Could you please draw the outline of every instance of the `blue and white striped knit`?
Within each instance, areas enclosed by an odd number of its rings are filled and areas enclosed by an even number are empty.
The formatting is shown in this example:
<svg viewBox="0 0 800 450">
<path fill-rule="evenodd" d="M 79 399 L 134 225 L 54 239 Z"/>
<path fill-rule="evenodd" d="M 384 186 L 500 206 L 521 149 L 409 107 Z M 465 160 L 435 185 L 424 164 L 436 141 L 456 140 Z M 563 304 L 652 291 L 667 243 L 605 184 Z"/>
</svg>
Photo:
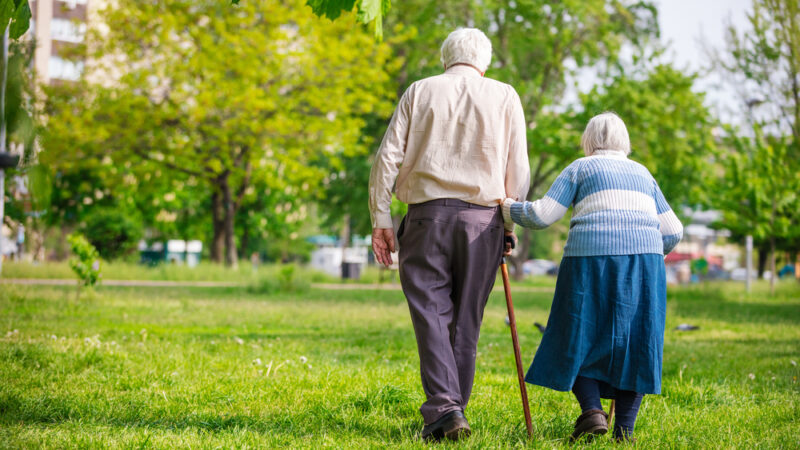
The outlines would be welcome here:
<svg viewBox="0 0 800 450">
<path fill-rule="evenodd" d="M 682 237 L 683 228 L 679 220 L 666 201 L 654 178 L 644 166 L 627 158 L 624 152 L 613 150 L 598 150 L 591 156 L 577 159 L 563 171 L 543 198 L 533 202 L 516 202 L 507 198 L 503 205 L 504 218 L 526 227 L 537 229 L 545 228 L 562 218 L 569 207 L 574 206 L 568 238 L 564 250 L 564 256 L 623 255 L 652 253 L 666 254 L 673 250 Z"/>
</svg>

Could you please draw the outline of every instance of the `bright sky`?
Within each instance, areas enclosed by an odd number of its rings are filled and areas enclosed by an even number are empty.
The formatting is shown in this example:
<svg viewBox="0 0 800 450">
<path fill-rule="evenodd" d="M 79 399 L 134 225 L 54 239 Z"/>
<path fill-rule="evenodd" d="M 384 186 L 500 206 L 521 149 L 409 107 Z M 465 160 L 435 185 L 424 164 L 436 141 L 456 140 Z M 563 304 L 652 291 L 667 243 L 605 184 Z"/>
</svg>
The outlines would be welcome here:
<svg viewBox="0 0 800 450">
<path fill-rule="evenodd" d="M 698 70 L 709 65 L 703 47 L 705 46 L 719 49 L 724 47 L 725 26 L 729 21 L 738 29 L 748 29 L 746 14 L 750 9 L 751 0 L 656 0 L 659 10 L 659 19 L 662 41 L 669 44 L 668 57 L 680 67 L 684 67 L 690 70 Z M 724 118 L 728 117 L 727 109 L 735 106 L 732 92 L 728 89 L 715 89 L 713 85 L 718 84 L 716 77 L 710 76 L 698 82 L 697 89 L 707 92 L 708 103 Z"/>
<path fill-rule="evenodd" d="M 668 45 L 665 59 L 680 69 L 697 72 L 708 68 L 710 64 L 706 55 L 706 49 L 723 49 L 725 45 L 725 26 L 730 22 L 738 29 L 749 29 L 746 13 L 750 8 L 751 0 L 654 0 L 659 10 L 659 22 L 662 42 Z M 695 86 L 696 91 L 706 93 L 706 103 L 718 117 L 729 123 L 736 123 L 740 113 L 736 114 L 737 101 L 731 88 L 722 84 L 716 74 L 711 73 L 698 80 Z M 587 92 L 598 80 L 592 68 L 580 71 L 576 77 L 579 91 Z M 577 100 L 576 92 L 570 89 L 565 94 L 564 104 L 571 104 Z"/>
</svg>

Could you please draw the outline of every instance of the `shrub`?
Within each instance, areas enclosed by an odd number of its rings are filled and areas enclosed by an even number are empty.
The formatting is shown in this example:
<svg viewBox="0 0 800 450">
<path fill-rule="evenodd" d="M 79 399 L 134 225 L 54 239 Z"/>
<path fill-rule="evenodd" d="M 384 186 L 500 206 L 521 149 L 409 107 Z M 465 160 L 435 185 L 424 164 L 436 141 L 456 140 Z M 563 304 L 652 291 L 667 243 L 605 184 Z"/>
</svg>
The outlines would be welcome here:
<svg viewBox="0 0 800 450">
<path fill-rule="evenodd" d="M 96 247 L 101 257 L 107 260 L 115 259 L 124 255 L 133 249 L 142 235 L 142 227 L 138 220 L 123 211 L 112 209 L 100 209 L 91 213 L 86 219 L 83 233 L 88 236 L 89 242 Z"/>
<path fill-rule="evenodd" d="M 277 273 L 271 273 L 258 279 L 248 287 L 250 292 L 261 294 L 271 294 L 280 292 L 287 293 L 295 293 L 306 292 L 310 287 L 308 280 L 304 278 L 297 277 L 297 266 L 293 265 L 285 265 L 280 268 Z"/>
</svg>

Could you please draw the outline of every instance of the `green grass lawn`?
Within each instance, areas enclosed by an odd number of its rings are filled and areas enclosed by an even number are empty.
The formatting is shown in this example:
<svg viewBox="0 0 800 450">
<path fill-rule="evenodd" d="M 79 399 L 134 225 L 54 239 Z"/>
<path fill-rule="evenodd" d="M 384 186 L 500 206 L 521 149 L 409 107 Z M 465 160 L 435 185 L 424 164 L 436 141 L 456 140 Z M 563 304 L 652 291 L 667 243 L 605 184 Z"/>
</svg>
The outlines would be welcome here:
<svg viewBox="0 0 800 450">
<path fill-rule="evenodd" d="M 417 436 L 422 424 L 417 408 L 422 400 L 415 341 L 405 301 L 400 291 L 312 291 L 291 294 L 257 295 L 240 288 L 99 288 L 76 301 L 71 287 L 0 285 L 0 447 L 24 448 L 105 447 L 423 447 Z M 670 288 L 664 363 L 663 395 L 645 397 L 637 425 L 638 448 L 797 448 L 800 444 L 800 367 L 800 290 L 795 282 L 780 283 L 778 297 L 768 299 L 761 284 L 753 297 L 746 297 L 740 284 L 717 284 L 688 289 Z M 502 293 L 494 293 L 487 308 L 480 344 L 474 393 L 467 412 L 474 435 L 462 445 L 469 447 L 530 446 L 540 448 L 565 447 L 579 409 L 572 395 L 529 386 L 535 438 L 526 440 Z M 531 323 L 546 321 L 551 294 L 527 291 L 514 294 L 525 364 L 529 364 L 541 336 Z M 683 321 L 701 326 L 699 331 L 682 333 L 671 330 Z M 582 447 L 614 447 L 608 435 Z"/>
<path fill-rule="evenodd" d="M 227 268 L 208 262 L 204 262 L 193 268 L 184 265 L 168 264 L 161 264 L 152 267 L 134 263 L 114 261 L 101 263 L 101 279 L 112 280 L 176 281 L 181 282 L 203 281 L 237 283 L 247 285 L 258 285 L 262 280 L 276 277 L 286 266 L 273 263 L 263 264 L 254 269 L 248 261 L 242 261 L 236 269 Z M 2 278 L 59 279 L 76 279 L 67 262 L 49 262 L 45 264 L 36 264 L 25 262 L 8 261 L 3 263 Z M 358 281 L 348 280 L 347 283 L 366 284 L 381 283 L 399 283 L 396 271 L 382 273 L 378 266 L 373 265 L 365 268 Z M 342 283 L 341 279 L 305 266 L 296 266 L 295 278 L 308 283 Z M 541 287 L 555 287 L 555 277 L 547 276 L 537 276 L 513 283 L 520 286 Z"/>
</svg>

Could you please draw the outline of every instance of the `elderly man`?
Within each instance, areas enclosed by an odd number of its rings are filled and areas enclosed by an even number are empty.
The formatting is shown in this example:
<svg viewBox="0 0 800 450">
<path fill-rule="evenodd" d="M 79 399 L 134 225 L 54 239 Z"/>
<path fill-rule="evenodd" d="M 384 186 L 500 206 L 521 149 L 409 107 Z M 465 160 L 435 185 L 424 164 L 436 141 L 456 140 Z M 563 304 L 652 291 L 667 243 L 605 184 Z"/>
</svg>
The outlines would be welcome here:
<svg viewBox="0 0 800 450">
<path fill-rule="evenodd" d="M 417 340 L 422 384 L 427 399 L 420 408 L 425 423 L 422 439 L 458 439 L 469 435 L 470 429 L 464 414 L 472 389 L 478 338 L 485 305 L 493 285 L 503 251 L 504 235 L 512 236 L 512 222 L 504 224 L 500 206 L 505 197 L 524 199 L 527 193 L 530 172 L 527 154 L 525 121 L 519 97 L 511 86 L 483 77 L 491 61 L 491 41 L 478 29 L 458 29 L 447 37 L 440 50 L 445 73 L 413 83 L 402 96 L 377 153 L 370 177 L 370 208 L 373 228 L 372 243 L 377 262 L 387 265 L 392 263 L 391 253 L 395 251 L 395 239 L 390 212 L 393 184 L 398 199 L 410 205 L 398 231 L 400 279 L 408 303 Z"/>
</svg>

